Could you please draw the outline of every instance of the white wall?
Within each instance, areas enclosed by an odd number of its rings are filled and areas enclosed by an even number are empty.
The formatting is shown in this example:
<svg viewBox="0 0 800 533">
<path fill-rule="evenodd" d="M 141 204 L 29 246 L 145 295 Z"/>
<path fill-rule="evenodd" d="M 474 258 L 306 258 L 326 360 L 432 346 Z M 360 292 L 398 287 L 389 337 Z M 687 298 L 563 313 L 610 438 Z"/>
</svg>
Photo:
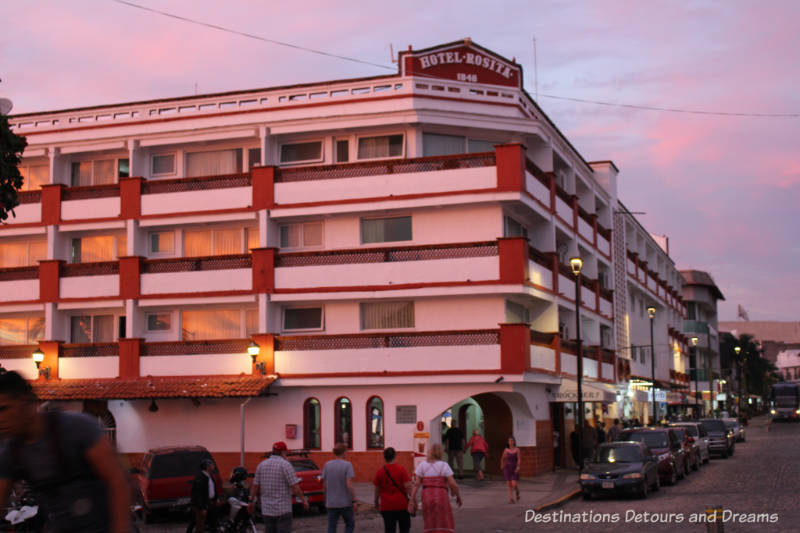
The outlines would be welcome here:
<svg viewBox="0 0 800 533">
<path fill-rule="evenodd" d="M 70 277 L 62 277 L 60 280 L 60 298 L 84 298 L 110 296 L 115 296 L 119 295 L 119 275 L 105 275 Z"/>
</svg>

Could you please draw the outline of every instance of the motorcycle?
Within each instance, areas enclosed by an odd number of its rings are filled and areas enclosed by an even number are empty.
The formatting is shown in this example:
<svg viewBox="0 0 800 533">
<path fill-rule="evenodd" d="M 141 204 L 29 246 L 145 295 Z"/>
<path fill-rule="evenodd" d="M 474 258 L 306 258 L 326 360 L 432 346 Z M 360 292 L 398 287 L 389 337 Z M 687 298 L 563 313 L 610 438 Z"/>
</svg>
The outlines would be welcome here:
<svg viewBox="0 0 800 533">
<path fill-rule="evenodd" d="M 256 533 L 257 531 L 255 524 L 247 509 L 249 501 L 249 489 L 244 485 L 244 481 L 250 476 L 244 467 L 235 467 L 231 476 L 230 481 L 233 485 L 232 492 L 227 500 L 229 510 L 226 516 L 221 519 L 219 525 L 219 533 Z"/>
<path fill-rule="evenodd" d="M 10 503 L 4 516 L 4 520 L 0 524 L 0 531 L 5 531 L 17 533 L 33 533 L 42 531 L 44 523 L 43 517 L 39 513 L 39 507 L 33 498 L 29 490 L 25 486 L 21 486 L 11 493 Z"/>
</svg>

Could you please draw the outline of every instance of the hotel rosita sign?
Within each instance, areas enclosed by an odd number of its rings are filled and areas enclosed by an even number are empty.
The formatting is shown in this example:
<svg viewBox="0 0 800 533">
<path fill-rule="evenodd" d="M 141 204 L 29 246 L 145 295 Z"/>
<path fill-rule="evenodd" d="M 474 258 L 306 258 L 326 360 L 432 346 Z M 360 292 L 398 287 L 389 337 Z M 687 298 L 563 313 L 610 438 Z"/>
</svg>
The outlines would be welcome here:
<svg viewBox="0 0 800 533">
<path fill-rule="evenodd" d="M 475 44 L 467 40 L 424 50 L 401 52 L 401 74 L 471 83 L 487 84 L 521 88 L 521 66 Z"/>
</svg>

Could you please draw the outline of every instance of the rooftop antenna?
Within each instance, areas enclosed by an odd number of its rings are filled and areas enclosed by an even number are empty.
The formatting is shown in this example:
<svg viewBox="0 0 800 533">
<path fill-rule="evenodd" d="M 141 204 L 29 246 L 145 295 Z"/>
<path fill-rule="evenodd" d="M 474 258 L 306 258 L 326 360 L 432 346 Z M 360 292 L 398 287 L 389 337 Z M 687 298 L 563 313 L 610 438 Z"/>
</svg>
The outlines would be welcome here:
<svg viewBox="0 0 800 533">
<path fill-rule="evenodd" d="M 390 59 L 392 63 L 397 63 L 397 59 L 396 59 L 393 51 L 393 47 L 392 43 L 389 44 L 390 48 Z"/>
<path fill-rule="evenodd" d="M 534 88 L 535 98 L 538 103 L 538 75 L 537 56 L 536 39 L 534 36 L 533 41 L 534 67 Z"/>
</svg>

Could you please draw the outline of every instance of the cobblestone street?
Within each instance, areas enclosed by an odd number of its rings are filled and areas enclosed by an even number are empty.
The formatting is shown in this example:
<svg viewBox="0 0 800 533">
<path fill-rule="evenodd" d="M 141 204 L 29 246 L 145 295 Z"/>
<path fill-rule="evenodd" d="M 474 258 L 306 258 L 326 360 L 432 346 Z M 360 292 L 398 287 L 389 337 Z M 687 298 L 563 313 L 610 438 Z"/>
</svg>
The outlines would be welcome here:
<svg viewBox="0 0 800 533">
<path fill-rule="evenodd" d="M 463 508 L 455 510 L 456 530 L 464 533 L 534 531 L 591 531 L 595 533 L 629 531 L 662 532 L 673 531 L 706 532 L 706 523 L 690 523 L 693 514 L 702 517 L 707 506 L 719 506 L 733 513 L 757 514 L 764 513 L 777 515 L 777 522 L 747 523 L 728 521 L 724 524 L 724 532 L 800 532 L 800 509 L 797 505 L 800 464 L 797 460 L 800 447 L 800 425 L 787 423 L 773 425 L 770 432 L 766 432 L 766 421 L 763 417 L 752 422 L 747 429 L 747 441 L 736 445 L 736 454 L 730 459 L 715 459 L 674 486 L 650 494 L 647 500 L 623 498 L 586 501 L 574 499 L 560 507 L 541 513 L 563 521 L 557 524 L 525 522 L 526 514 L 531 518 L 538 494 L 536 480 L 521 483 L 522 503 L 512 506 L 505 503 L 505 488 L 501 482 L 494 481 L 480 485 L 464 480 L 465 503 Z M 314 513 L 296 518 L 294 532 L 324 532 L 326 527 L 326 516 Z M 370 508 L 358 513 L 356 531 L 383 532 L 381 518 Z M 185 524 L 172 523 L 147 526 L 142 530 L 151 533 L 174 533 L 185 530 Z M 591 518 L 597 519 L 602 514 L 620 516 L 617 523 L 590 523 Z M 413 519 L 412 532 L 422 532 L 422 518 Z M 580 523 L 563 523 L 566 517 L 575 517 L 583 513 Z M 358 495 L 363 500 L 369 496 L 368 487 L 361 486 Z M 655 513 L 659 523 L 644 522 Z M 560 482 L 556 477 L 552 488 L 557 489 Z M 639 522 L 634 521 L 632 513 L 638 513 Z M 662 523 L 670 513 L 672 522 Z"/>
</svg>

